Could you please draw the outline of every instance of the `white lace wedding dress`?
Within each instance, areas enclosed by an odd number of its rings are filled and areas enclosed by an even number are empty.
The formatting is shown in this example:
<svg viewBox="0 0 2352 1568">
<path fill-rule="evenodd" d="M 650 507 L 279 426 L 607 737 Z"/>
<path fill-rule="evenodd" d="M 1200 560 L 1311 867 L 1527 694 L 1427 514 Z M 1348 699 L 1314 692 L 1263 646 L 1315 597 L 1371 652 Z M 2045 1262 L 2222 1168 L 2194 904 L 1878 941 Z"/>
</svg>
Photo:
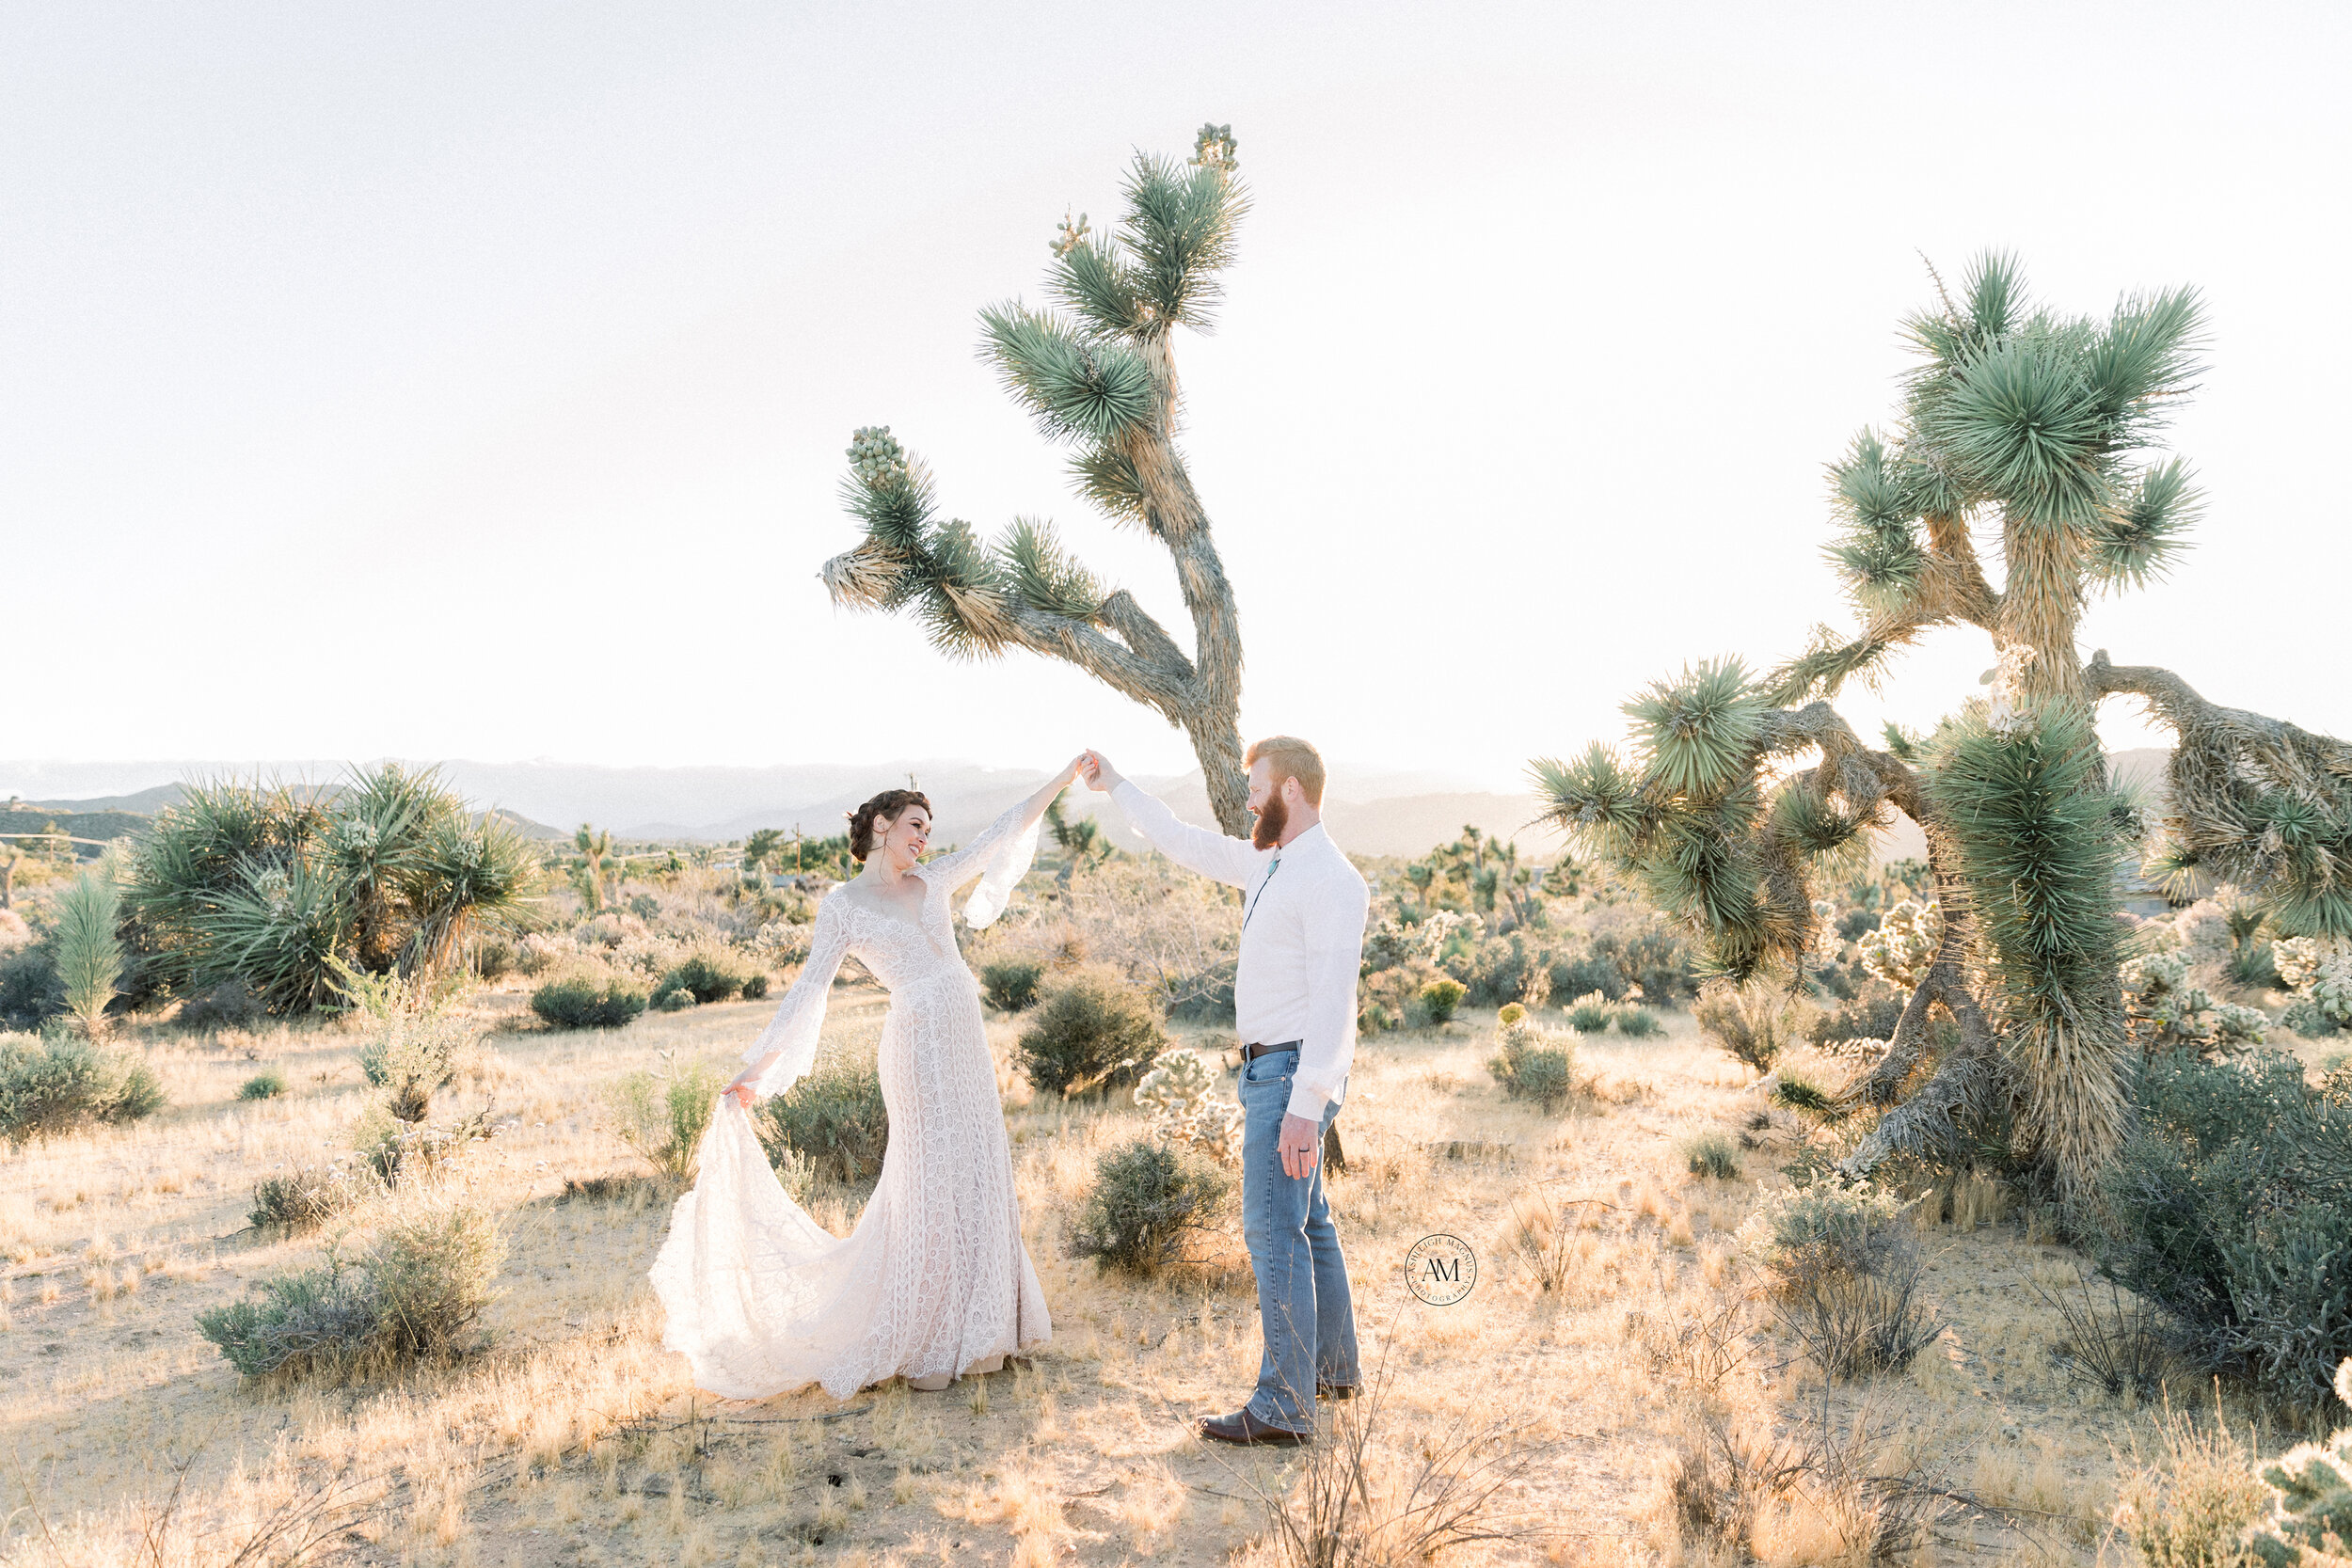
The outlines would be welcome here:
<svg viewBox="0 0 2352 1568">
<path fill-rule="evenodd" d="M 948 895 L 964 881 L 982 877 L 964 911 L 975 927 L 991 923 L 1035 855 L 1037 829 L 1018 804 L 963 848 L 914 868 L 927 886 L 919 925 L 838 886 L 818 907 L 810 957 L 770 1024 L 742 1058 L 748 1065 L 781 1048 L 783 1054 L 756 1085 L 760 1095 L 779 1093 L 811 1068 L 831 987 L 845 954 L 854 954 L 892 993 L 879 1049 L 879 1073 L 890 1126 L 879 1184 L 849 1238 L 834 1238 L 788 1197 L 767 1162 L 747 1112 L 724 1096 L 702 1142 L 697 1185 L 678 1201 L 650 1277 L 669 1317 L 662 1344 L 690 1357 L 698 1386 L 726 1398 L 761 1399 L 816 1382 L 837 1400 L 894 1375 L 958 1374 L 978 1362 L 1042 1344 L 1051 1335 L 1045 1300 L 1023 1239 L 1003 1115 L 975 978 L 956 948 Z"/>
</svg>

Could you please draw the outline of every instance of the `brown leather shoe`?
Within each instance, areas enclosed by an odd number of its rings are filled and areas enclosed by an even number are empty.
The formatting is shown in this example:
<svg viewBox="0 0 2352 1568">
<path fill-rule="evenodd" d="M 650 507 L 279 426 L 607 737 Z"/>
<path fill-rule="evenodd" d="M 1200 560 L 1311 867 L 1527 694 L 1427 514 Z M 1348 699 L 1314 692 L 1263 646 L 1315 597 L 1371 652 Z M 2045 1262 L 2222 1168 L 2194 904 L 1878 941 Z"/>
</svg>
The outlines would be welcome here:
<svg viewBox="0 0 2352 1568">
<path fill-rule="evenodd" d="M 1295 1431 L 1263 1421 L 1246 1407 L 1229 1416 L 1202 1418 L 1197 1429 L 1204 1438 L 1235 1445 L 1301 1445 L 1311 1441 L 1312 1433 Z"/>
<path fill-rule="evenodd" d="M 1316 1386 L 1316 1396 L 1319 1401 L 1352 1401 L 1359 1397 L 1359 1386 L 1355 1384 L 1343 1385 L 1334 1385 L 1318 1382 Z"/>
</svg>

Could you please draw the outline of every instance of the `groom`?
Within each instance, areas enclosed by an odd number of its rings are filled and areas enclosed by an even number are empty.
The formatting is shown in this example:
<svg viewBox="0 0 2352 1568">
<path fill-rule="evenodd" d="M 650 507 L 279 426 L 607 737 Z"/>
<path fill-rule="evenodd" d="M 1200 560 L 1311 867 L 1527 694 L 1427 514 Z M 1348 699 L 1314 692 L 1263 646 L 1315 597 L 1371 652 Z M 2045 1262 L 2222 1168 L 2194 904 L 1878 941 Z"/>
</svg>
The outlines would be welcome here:
<svg viewBox="0 0 2352 1568">
<path fill-rule="evenodd" d="M 1235 987 L 1236 1022 L 1245 1058 L 1237 1091 L 1244 1112 L 1244 1231 L 1257 1281 L 1264 1345 L 1256 1391 L 1242 1410 L 1200 1422 L 1202 1436 L 1234 1444 L 1298 1444 L 1311 1439 L 1316 1398 L 1354 1399 L 1360 1371 L 1347 1272 L 1324 1195 L 1318 1159 L 1323 1134 L 1339 1108 L 1356 1043 L 1357 982 L 1369 901 L 1366 883 L 1319 824 L 1325 768 L 1313 746 L 1292 736 L 1258 740 L 1246 753 L 1255 830 L 1249 842 L 1187 825 L 1089 750 L 1080 769 L 1091 788 L 1109 791 L 1132 825 L 1176 863 L 1243 890 L 1244 918 Z"/>
</svg>

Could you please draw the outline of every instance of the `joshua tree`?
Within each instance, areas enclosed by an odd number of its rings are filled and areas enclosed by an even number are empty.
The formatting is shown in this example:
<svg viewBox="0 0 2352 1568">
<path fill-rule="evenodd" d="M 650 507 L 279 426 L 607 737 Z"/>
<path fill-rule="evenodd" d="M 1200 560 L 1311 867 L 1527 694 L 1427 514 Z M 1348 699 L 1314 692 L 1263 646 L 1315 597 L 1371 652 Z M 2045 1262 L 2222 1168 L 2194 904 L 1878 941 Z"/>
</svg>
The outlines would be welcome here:
<svg viewBox="0 0 2352 1568">
<path fill-rule="evenodd" d="M 574 879 L 588 912 L 596 914 L 604 906 L 605 863 L 612 853 L 611 832 L 594 831 L 589 823 L 582 823 L 575 834 L 574 845 L 583 860 L 583 865 L 576 872 Z"/>
<path fill-rule="evenodd" d="M 1817 629 L 1807 652 L 1757 678 L 1730 657 L 1694 666 L 1629 701 L 1637 756 L 1630 766 L 1598 743 L 1572 762 L 1534 765 L 1553 817 L 1694 929 L 1721 973 L 1739 982 L 1767 973 L 1796 985 L 1815 933 L 1810 884 L 1850 874 L 1871 829 L 1899 811 L 1924 829 L 1943 935 L 1883 1058 L 1848 1097 L 1885 1112 L 1845 1167 L 1858 1177 L 1895 1152 L 1947 1156 L 2004 1126 L 2068 1196 L 2080 1196 L 2107 1162 L 2124 1128 L 2131 1088 L 2119 985 L 2113 870 L 2143 832 L 2139 808 L 2108 782 L 2091 720 L 2101 698 L 2134 694 L 2176 733 L 2167 815 L 2149 861 L 2156 875 L 2211 875 L 2236 882 L 2285 934 L 2352 934 L 2352 747 L 2249 712 L 2213 705 L 2169 671 L 2079 657 L 2074 629 L 2090 593 L 2140 587 L 2167 569 L 2199 507 L 2184 464 L 2154 451 L 2165 407 L 2191 388 L 2200 316 L 2190 290 L 2123 299 L 2105 322 L 2030 307 L 2014 260 L 1992 255 L 1975 264 L 1959 303 L 1946 296 L 1906 325 L 1920 359 L 1908 376 L 1901 423 L 1884 438 L 1866 430 L 1830 471 L 1840 534 L 1829 551 L 1859 615 L 1853 635 Z M 1867 747 L 1829 705 L 1847 680 L 1876 681 L 1890 656 L 1933 626 L 1965 623 L 1987 633 L 1995 655 L 1987 697 L 1966 701 L 1924 740 L 1890 729 L 1883 749 Z M 1956 1042 L 1938 1050 L 1930 1016 L 1948 1017 Z M 1979 558 L 1982 546 L 1998 558 L 1997 590 Z"/>
<path fill-rule="evenodd" d="M 771 860 L 779 856 L 786 839 L 783 830 L 770 828 L 756 831 L 747 839 L 742 857 L 742 869 L 747 873 L 756 873 Z"/>
<path fill-rule="evenodd" d="M 1237 721 L 1242 658 L 1237 612 L 1205 513 L 1175 443 L 1181 406 L 1171 344 L 1176 326 L 1206 331 L 1248 198 L 1236 178 L 1235 144 L 1228 126 L 1203 126 L 1188 165 L 1138 153 L 1125 185 L 1126 214 L 1116 234 L 1092 234 L 1083 214 L 1061 225 L 1047 286 L 1059 312 L 1010 302 L 982 311 L 983 352 L 1049 439 L 1074 447 L 1073 472 L 1083 494 L 1117 521 L 1140 526 L 1169 551 L 1194 632 L 1190 657 L 1125 590 L 1108 590 L 1062 549 L 1049 522 L 1018 517 L 993 545 L 983 545 L 969 522 L 936 517 L 932 476 L 883 426 L 855 431 L 843 499 L 866 531 L 862 544 L 826 562 L 822 576 L 836 604 L 918 613 L 940 651 L 964 659 L 994 657 L 1014 646 L 1070 662 L 1188 732 L 1220 827 L 1236 836 L 1248 831 Z"/>
</svg>

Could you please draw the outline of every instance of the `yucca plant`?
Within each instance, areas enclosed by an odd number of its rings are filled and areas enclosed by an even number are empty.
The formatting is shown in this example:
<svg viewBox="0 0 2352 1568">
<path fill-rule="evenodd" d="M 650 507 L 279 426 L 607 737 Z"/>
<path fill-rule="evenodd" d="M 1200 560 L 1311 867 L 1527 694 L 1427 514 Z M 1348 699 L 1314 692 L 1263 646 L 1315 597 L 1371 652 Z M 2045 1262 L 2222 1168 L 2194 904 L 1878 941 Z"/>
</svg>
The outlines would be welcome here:
<svg viewBox="0 0 2352 1568">
<path fill-rule="evenodd" d="M 595 831 L 590 824 L 582 823 L 574 835 L 574 844 L 583 863 L 574 873 L 573 880 L 587 911 L 592 914 L 599 912 L 605 905 L 606 861 L 612 856 L 612 847 L 610 831 Z"/>
<path fill-rule="evenodd" d="M 863 543 L 826 562 L 822 575 L 836 604 L 916 614 L 940 651 L 958 658 L 993 657 L 1014 646 L 1069 662 L 1188 732 L 1220 827 L 1237 836 L 1249 831 L 1237 722 L 1242 660 L 1238 615 L 1205 513 L 1175 443 L 1181 405 L 1172 353 L 1175 327 L 1207 330 L 1248 200 L 1236 176 L 1235 142 L 1228 126 L 1203 126 L 1188 163 L 1138 153 L 1124 186 L 1125 214 L 1115 234 L 1092 232 L 1084 214 L 1062 224 L 1047 285 L 1057 310 L 1009 301 L 982 311 L 983 352 L 1048 439 L 1073 447 L 1073 473 L 1083 495 L 1117 522 L 1138 526 L 1169 551 L 1194 635 L 1190 657 L 1127 591 L 1107 588 L 1062 548 L 1049 522 L 1017 517 L 998 540 L 984 544 L 968 522 L 936 515 L 936 486 L 927 468 L 882 425 L 854 432 L 843 501 L 866 531 Z"/>
<path fill-rule="evenodd" d="M 1737 982 L 1766 976 L 1796 989 L 1818 933 L 1813 890 L 1849 876 L 1871 832 L 1900 812 L 1924 829 L 1941 931 L 1883 1059 L 1847 1096 L 1886 1112 L 1845 1164 L 1858 1178 L 1897 1151 L 1935 1157 L 1965 1150 L 1968 1128 L 2006 1127 L 2067 1196 L 2084 1195 L 2111 1160 L 2127 1122 L 2131 1071 L 2119 984 L 2113 872 L 2143 837 L 2139 804 L 2110 783 L 2092 723 L 2099 700 L 2136 695 L 2179 735 L 2154 874 L 2236 882 L 2283 935 L 2352 933 L 2352 747 L 2252 713 L 2212 705 L 2171 672 L 2080 657 L 2075 629 L 2090 594 L 2141 587 L 2164 576 L 2201 506 L 2184 462 L 2156 451 L 2164 416 L 2197 375 L 2201 309 L 2192 290 L 2124 297 L 2103 321 L 2033 307 L 2014 259 L 1990 254 L 1974 263 L 1959 300 L 1945 293 L 1904 325 L 1917 356 L 1894 431 L 1863 433 L 1829 472 L 1839 533 L 1828 551 L 1857 613 L 1853 633 L 1817 628 L 1804 654 L 1762 674 L 1729 657 L 1693 665 L 1626 705 L 1635 725 L 1630 757 L 1597 743 L 1574 759 L 1533 765 L 1554 820 L 1639 884 L 1700 939 L 1714 972 Z M 1924 739 L 1890 728 L 1883 749 L 1866 745 L 1829 705 L 1847 681 L 1878 682 L 1892 656 L 1934 627 L 1974 625 L 1994 647 L 1988 687 Z M 1978 554 L 1982 543 L 1997 551 L 1999 589 Z"/>
<path fill-rule="evenodd" d="M 119 890 L 109 873 L 85 872 L 57 895 L 56 902 L 56 966 L 68 1007 L 89 1038 L 98 1039 L 104 1032 L 106 1008 L 116 996 L 124 970 L 124 951 L 117 930 L 121 902 Z"/>
<path fill-rule="evenodd" d="M 491 816 L 477 820 L 437 773 L 386 764 L 358 771 L 340 790 L 298 792 L 282 784 L 221 781 L 195 784 L 155 820 L 132 852 L 124 905 L 129 927 L 166 984 L 192 992 L 236 981 L 278 1013 L 298 1012 L 336 1000 L 341 964 L 364 974 L 437 974 L 451 963 L 465 936 L 478 926 L 509 926 L 522 915 L 536 869 L 532 850 L 510 827 Z"/>
</svg>

